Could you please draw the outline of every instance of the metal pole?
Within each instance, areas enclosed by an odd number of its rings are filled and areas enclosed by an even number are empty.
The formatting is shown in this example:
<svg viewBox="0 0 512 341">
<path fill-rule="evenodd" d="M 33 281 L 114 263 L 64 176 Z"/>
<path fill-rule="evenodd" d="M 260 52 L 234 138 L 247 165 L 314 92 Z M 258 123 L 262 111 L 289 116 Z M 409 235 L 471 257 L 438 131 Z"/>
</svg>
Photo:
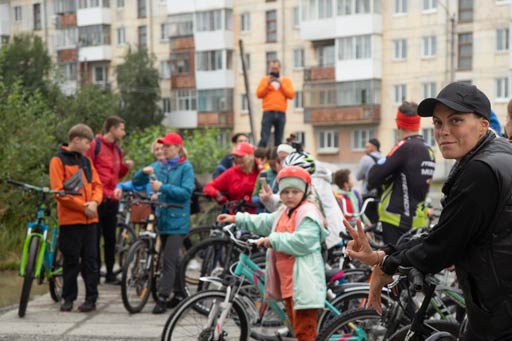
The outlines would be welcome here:
<svg viewBox="0 0 512 341">
<path fill-rule="evenodd" d="M 240 58 L 241 58 L 242 63 L 242 67 L 244 79 L 248 109 L 249 118 L 251 130 L 251 134 L 255 140 L 256 142 L 256 133 L 253 121 L 252 109 L 249 82 L 247 72 L 244 55 L 244 50 L 243 43 L 242 39 L 239 39 Z"/>
</svg>

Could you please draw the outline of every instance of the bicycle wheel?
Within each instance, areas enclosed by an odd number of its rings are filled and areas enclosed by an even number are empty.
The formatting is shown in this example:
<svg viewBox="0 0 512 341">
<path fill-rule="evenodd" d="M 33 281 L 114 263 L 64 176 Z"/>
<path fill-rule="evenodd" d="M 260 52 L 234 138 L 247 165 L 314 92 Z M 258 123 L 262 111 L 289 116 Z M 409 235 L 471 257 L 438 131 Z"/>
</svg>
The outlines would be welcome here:
<svg viewBox="0 0 512 341">
<path fill-rule="evenodd" d="M 205 276 L 219 276 L 224 270 L 225 266 L 230 266 L 234 260 L 238 260 L 239 252 L 229 240 L 217 238 L 215 239 L 208 239 L 199 243 L 190 249 L 180 263 L 179 272 L 179 287 L 183 295 L 187 296 L 208 288 L 211 283 L 200 281 L 199 278 Z"/>
<path fill-rule="evenodd" d="M 51 273 L 49 279 L 49 285 L 50 293 L 52 298 L 55 302 L 59 302 L 62 296 L 63 280 L 62 270 L 63 262 L 63 256 L 59 249 L 55 250 L 52 268 L 51 269 Z"/>
<path fill-rule="evenodd" d="M 30 295 L 31 288 L 34 277 L 36 263 L 36 259 L 38 254 L 39 248 L 39 237 L 33 236 L 30 242 L 27 260 L 25 270 L 23 283 L 18 312 L 18 317 L 24 317 L 25 315 L 28 302 Z"/>
<path fill-rule="evenodd" d="M 151 254 L 146 240 L 138 240 L 131 247 L 123 267 L 121 285 L 121 294 L 124 307 L 131 313 L 137 313 L 141 311 L 145 305 L 151 292 L 153 272 L 153 266 L 151 258 Z"/>
<path fill-rule="evenodd" d="M 192 247 L 196 245 L 200 242 L 209 238 L 210 237 L 211 227 L 209 226 L 198 226 L 196 227 L 191 227 L 190 231 L 183 241 L 182 253 L 183 257 Z"/>
<path fill-rule="evenodd" d="M 117 235 L 115 251 L 116 253 L 116 257 L 119 267 L 118 269 L 114 271 L 116 275 L 121 272 L 129 250 L 131 245 L 135 242 L 137 238 L 134 230 L 132 226 L 122 223 L 118 223 L 117 230 Z"/>
<path fill-rule="evenodd" d="M 247 340 L 249 332 L 247 318 L 243 309 L 236 298 L 232 303 L 231 308 L 222 326 L 216 326 L 221 315 L 226 297 L 226 292 L 218 290 L 208 290 L 199 292 L 183 301 L 179 304 L 167 320 L 162 335 L 162 340 L 182 341 L 195 340 L 211 340 L 215 329 L 221 327 L 221 336 L 220 340 Z M 197 306 L 202 306 L 206 314 L 199 313 L 196 309 Z"/>
<path fill-rule="evenodd" d="M 360 309 L 346 312 L 339 315 L 330 321 L 320 332 L 316 340 L 318 341 L 331 340 L 366 340 L 379 341 L 383 340 L 386 332 L 386 327 L 382 324 L 380 315 L 374 309 Z"/>
<path fill-rule="evenodd" d="M 447 332 L 453 336 L 453 338 L 448 337 L 444 337 L 437 340 L 456 340 L 460 330 L 460 326 L 457 322 L 453 321 L 441 320 L 427 320 L 423 323 L 429 326 L 435 330 L 439 332 Z M 406 335 L 410 329 L 411 325 L 407 325 L 399 330 L 389 337 L 388 341 L 400 341 L 405 340 Z M 436 332 L 432 332 L 431 334 L 427 335 L 416 335 L 414 340 L 424 340 Z"/>
</svg>

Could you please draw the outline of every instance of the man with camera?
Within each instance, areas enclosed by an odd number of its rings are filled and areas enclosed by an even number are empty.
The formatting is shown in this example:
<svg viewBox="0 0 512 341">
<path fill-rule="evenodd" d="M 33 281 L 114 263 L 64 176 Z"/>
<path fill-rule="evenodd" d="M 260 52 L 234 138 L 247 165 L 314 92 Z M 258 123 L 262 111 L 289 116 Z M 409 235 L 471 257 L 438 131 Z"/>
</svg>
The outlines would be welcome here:
<svg viewBox="0 0 512 341">
<path fill-rule="evenodd" d="M 285 114 L 287 107 L 287 100 L 293 99 L 295 95 L 292 82 L 289 78 L 280 75 L 281 63 L 276 59 L 270 62 L 270 70 L 269 75 L 264 76 L 259 83 L 256 93 L 257 97 L 262 99 L 263 113 L 260 142 L 257 147 L 267 147 L 269 142 L 270 134 L 272 127 L 274 127 L 274 138 L 273 145 L 276 146 L 282 143 L 286 118 Z"/>
</svg>

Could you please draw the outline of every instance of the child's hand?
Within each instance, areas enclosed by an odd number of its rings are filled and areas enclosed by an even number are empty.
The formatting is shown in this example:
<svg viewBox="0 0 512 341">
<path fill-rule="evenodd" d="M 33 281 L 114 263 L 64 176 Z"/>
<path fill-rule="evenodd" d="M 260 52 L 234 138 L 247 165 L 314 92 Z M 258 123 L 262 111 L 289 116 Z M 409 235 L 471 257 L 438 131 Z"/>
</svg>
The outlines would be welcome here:
<svg viewBox="0 0 512 341">
<path fill-rule="evenodd" d="M 84 211 L 85 215 L 89 218 L 93 218 L 97 216 L 97 210 L 98 204 L 94 201 L 89 201 L 91 202 L 86 202 L 84 205 Z"/>
<path fill-rule="evenodd" d="M 268 237 L 264 237 L 266 238 L 261 238 L 256 242 L 256 246 L 259 247 L 263 246 L 263 247 L 267 248 L 271 248 L 271 246 L 270 241 Z"/>
<path fill-rule="evenodd" d="M 235 217 L 234 215 L 224 214 L 220 214 L 217 218 L 217 222 L 220 223 L 234 223 L 235 221 Z"/>
<path fill-rule="evenodd" d="M 121 190 L 123 189 L 117 188 L 116 188 L 113 193 L 113 197 L 117 200 L 120 200 L 122 196 L 123 191 Z"/>
<path fill-rule="evenodd" d="M 153 180 L 155 181 L 150 181 L 151 187 L 151 189 L 155 192 L 159 192 L 162 185 L 162 182 L 157 180 Z"/>
<path fill-rule="evenodd" d="M 150 175 L 154 173 L 154 171 L 153 167 L 149 166 L 142 168 L 142 172 L 147 175 Z"/>
</svg>

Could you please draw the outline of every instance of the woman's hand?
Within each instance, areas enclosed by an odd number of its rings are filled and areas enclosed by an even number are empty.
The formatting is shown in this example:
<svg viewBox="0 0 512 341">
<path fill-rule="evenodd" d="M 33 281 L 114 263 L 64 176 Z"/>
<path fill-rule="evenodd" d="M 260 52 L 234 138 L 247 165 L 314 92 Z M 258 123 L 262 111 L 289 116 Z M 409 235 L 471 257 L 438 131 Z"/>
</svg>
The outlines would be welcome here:
<svg viewBox="0 0 512 341">
<path fill-rule="evenodd" d="M 147 175 L 150 175 L 154 173 L 154 171 L 153 167 L 149 166 L 142 168 L 142 172 Z"/>
<path fill-rule="evenodd" d="M 267 248 L 271 248 L 271 246 L 270 241 L 268 237 L 264 237 L 266 238 L 261 238 L 256 242 L 256 246 L 259 247 L 263 246 L 263 247 Z"/>
<path fill-rule="evenodd" d="M 392 276 L 387 275 L 377 266 L 375 266 L 372 273 L 368 298 L 367 306 L 376 310 L 379 314 L 383 314 L 382 313 L 381 292 L 383 287 L 391 283 L 393 280 Z"/>
<path fill-rule="evenodd" d="M 159 192 L 162 185 L 162 182 L 157 180 L 154 180 L 150 181 L 152 191 L 155 192 Z"/>
<path fill-rule="evenodd" d="M 383 257 L 385 255 L 380 256 L 379 252 L 383 253 L 383 251 L 373 251 L 368 241 L 366 234 L 365 234 L 362 222 L 358 219 L 356 220 L 357 230 L 352 227 L 348 221 L 349 220 L 344 219 L 344 224 L 348 232 L 352 236 L 353 240 L 349 241 L 347 248 L 347 253 L 350 258 L 356 259 L 367 265 L 377 265 Z"/>
<path fill-rule="evenodd" d="M 220 214 L 217 218 L 217 222 L 220 223 L 234 223 L 235 221 L 235 217 L 234 215 L 224 214 Z"/>
</svg>

